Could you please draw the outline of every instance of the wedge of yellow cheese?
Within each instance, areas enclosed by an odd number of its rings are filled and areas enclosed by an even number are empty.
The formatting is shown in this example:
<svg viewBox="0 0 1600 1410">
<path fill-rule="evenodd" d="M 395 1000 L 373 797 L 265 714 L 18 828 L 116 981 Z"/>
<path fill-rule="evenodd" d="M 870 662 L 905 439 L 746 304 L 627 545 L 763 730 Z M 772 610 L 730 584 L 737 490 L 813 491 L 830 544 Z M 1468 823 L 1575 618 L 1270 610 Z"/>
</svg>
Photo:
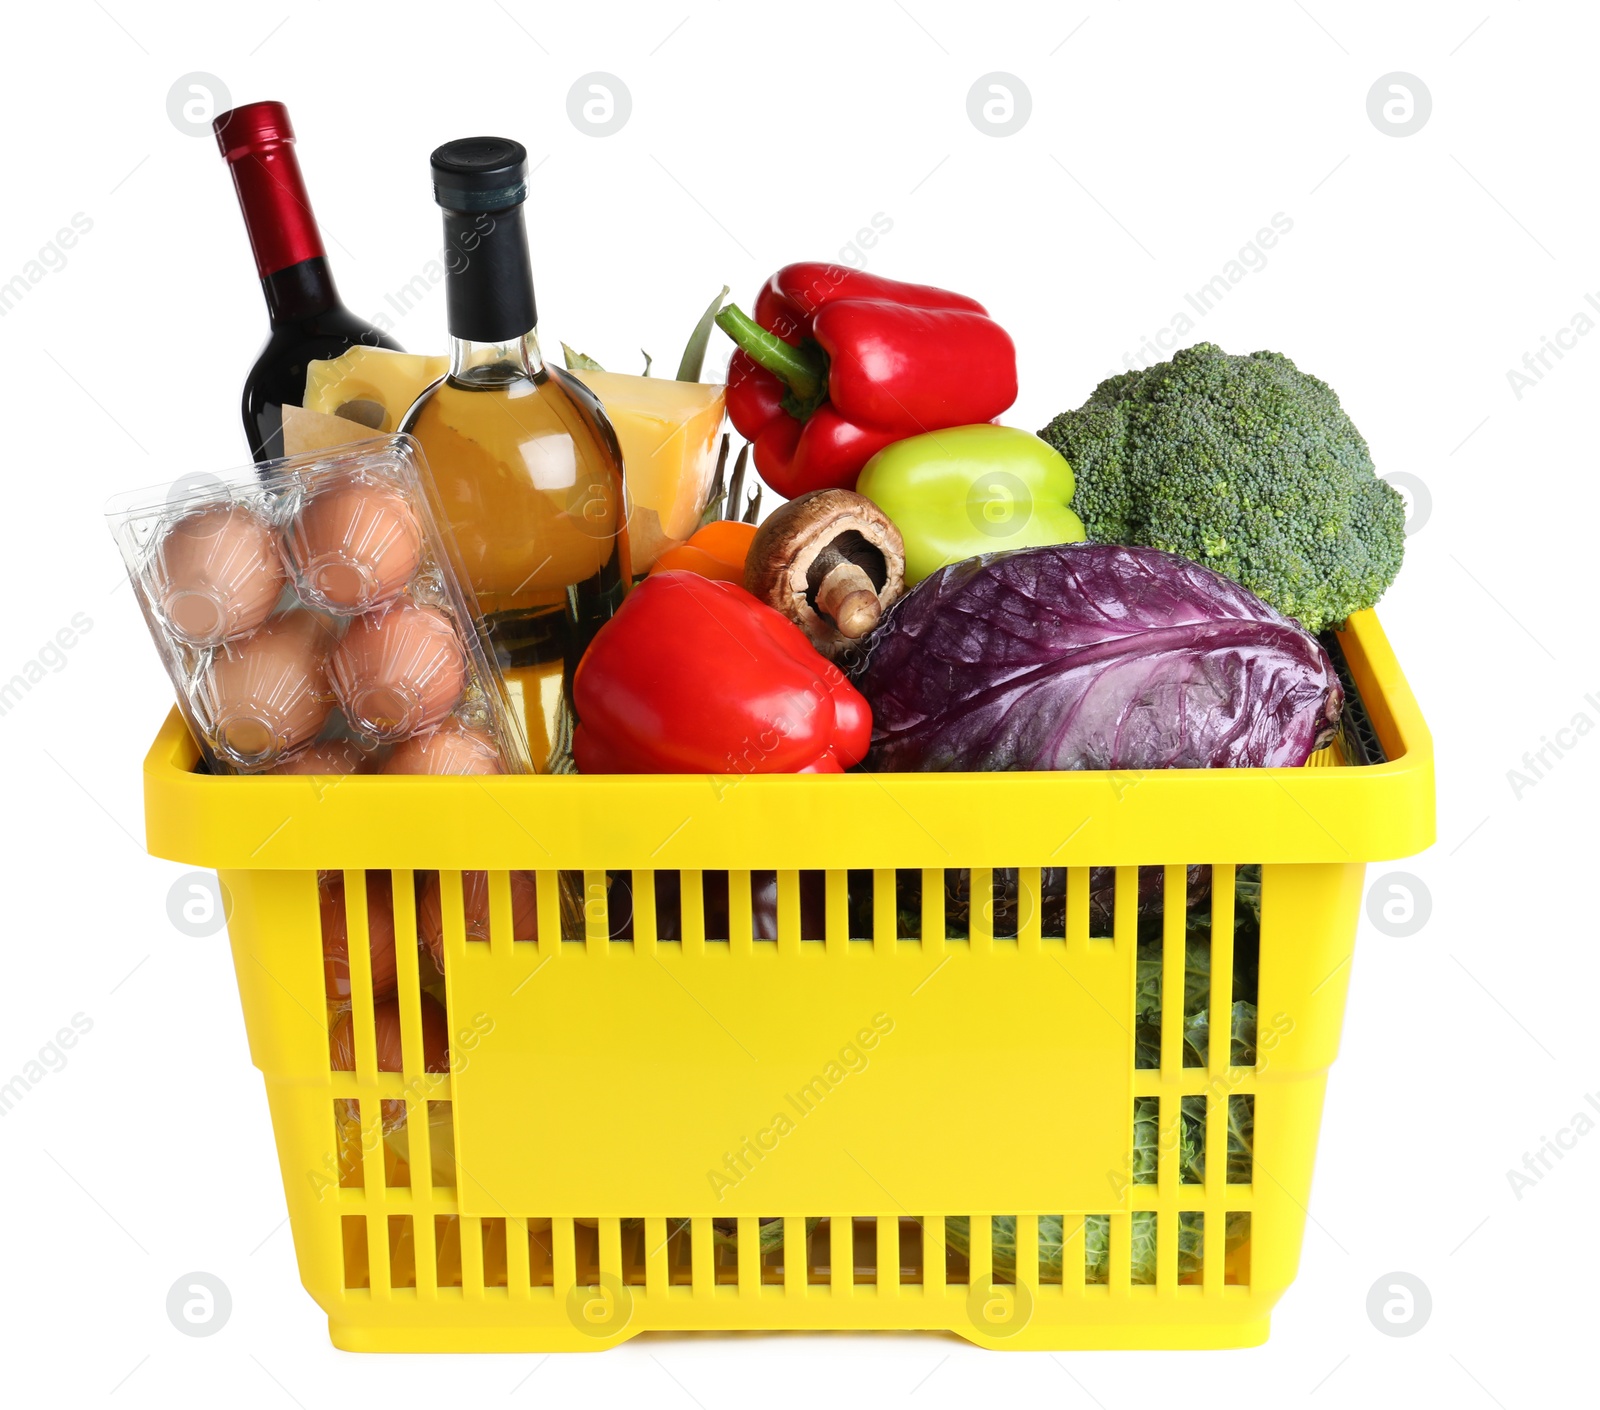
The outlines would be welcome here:
<svg viewBox="0 0 1600 1410">
<path fill-rule="evenodd" d="M 629 542 L 633 575 L 644 574 L 664 550 L 684 542 L 695 530 L 712 488 L 724 411 L 724 387 L 720 384 L 693 383 L 592 370 L 574 372 L 600 399 L 615 429 L 622 452 L 629 505 Z"/>
<path fill-rule="evenodd" d="M 304 409 L 354 421 L 381 434 L 393 433 L 416 397 L 430 384 L 446 374 L 449 364 L 448 357 L 402 353 L 356 344 L 338 358 L 308 363 Z"/>
</svg>

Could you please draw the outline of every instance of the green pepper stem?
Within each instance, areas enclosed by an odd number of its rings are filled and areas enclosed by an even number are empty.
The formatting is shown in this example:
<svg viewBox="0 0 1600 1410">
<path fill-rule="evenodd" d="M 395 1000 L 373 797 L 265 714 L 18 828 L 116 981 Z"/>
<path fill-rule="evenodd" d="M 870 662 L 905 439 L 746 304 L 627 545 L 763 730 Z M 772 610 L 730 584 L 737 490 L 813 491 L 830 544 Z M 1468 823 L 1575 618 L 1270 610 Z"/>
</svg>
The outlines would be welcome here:
<svg viewBox="0 0 1600 1410">
<path fill-rule="evenodd" d="M 827 356 L 813 343 L 797 348 L 761 327 L 736 305 L 730 304 L 718 311 L 715 321 L 725 334 L 756 363 L 778 378 L 787 386 L 798 405 L 815 407 L 827 396 Z"/>
</svg>

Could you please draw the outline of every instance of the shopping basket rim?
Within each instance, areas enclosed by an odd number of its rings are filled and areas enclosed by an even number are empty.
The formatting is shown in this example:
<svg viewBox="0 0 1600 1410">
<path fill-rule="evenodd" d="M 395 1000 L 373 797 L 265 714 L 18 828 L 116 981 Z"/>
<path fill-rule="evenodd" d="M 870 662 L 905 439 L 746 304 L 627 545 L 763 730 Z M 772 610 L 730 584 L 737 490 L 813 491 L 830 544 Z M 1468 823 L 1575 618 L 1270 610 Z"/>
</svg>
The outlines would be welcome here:
<svg viewBox="0 0 1600 1410">
<path fill-rule="evenodd" d="M 223 777 L 196 772 L 199 753 L 177 709 L 170 711 L 144 761 L 147 843 L 151 854 L 192 865 L 241 870 L 368 869 L 802 869 L 1121 865 L 1192 862 L 1357 863 L 1411 855 L 1431 845 L 1436 835 L 1432 740 L 1375 612 L 1354 614 L 1338 638 L 1388 760 L 1377 764 L 1265 769 L 809 775 L 662 775 L 442 777 Z"/>
</svg>

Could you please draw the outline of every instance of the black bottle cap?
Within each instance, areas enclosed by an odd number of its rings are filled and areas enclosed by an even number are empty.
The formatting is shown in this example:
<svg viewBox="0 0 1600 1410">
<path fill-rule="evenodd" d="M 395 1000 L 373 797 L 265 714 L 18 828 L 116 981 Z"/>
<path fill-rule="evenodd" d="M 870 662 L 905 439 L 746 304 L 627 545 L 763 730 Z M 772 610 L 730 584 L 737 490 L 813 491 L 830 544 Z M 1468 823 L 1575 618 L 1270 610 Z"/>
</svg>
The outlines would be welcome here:
<svg viewBox="0 0 1600 1410">
<path fill-rule="evenodd" d="M 471 213 L 502 211 L 521 204 L 527 197 L 527 157 L 524 145 L 509 139 L 487 136 L 455 139 L 437 148 L 430 157 L 436 203 L 448 210 Z"/>
<path fill-rule="evenodd" d="M 495 137 L 474 137 L 448 142 L 434 151 L 431 160 L 436 202 L 442 207 L 447 256 L 447 318 L 452 337 L 480 342 L 505 342 L 533 330 L 537 320 L 523 206 L 528 193 L 526 150 L 519 142 Z"/>
</svg>

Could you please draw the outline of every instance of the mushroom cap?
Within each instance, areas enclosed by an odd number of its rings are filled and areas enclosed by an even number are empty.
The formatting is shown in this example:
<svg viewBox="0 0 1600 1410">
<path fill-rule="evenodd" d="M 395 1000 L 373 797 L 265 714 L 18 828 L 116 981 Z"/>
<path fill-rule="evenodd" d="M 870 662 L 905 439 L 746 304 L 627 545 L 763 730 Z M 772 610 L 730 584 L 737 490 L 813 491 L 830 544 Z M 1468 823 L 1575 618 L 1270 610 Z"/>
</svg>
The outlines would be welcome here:
<svg viewBox="0 0 1600 1410">
<path fill-rule="evenodd" d="M 885 611 L 904 592 L 905 552 L 901 532 L 875 503 L 852 491 L 830 488 L 810 492 L 786 503 L 759 526 L 746 561 L 745 588 L 801 627 L 818 650 L 831 659 L 847 653 L 856 643 L 811 604 L 817 585 L 809 580 L 819 557 L 836 545 L 866 569 Z M 873 552 L 861 553 L 863 544 Z"/>
</svg>

